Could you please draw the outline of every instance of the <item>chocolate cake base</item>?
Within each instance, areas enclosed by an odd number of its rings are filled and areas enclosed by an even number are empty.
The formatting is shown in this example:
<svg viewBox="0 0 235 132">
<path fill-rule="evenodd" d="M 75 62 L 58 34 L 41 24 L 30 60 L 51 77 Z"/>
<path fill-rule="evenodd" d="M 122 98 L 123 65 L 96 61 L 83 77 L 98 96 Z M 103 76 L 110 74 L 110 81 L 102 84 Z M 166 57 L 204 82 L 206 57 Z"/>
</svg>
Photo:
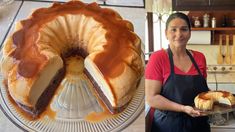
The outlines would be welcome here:
<svg viewBox="0 0 235 132">
<path fill-rule="evenodd" d="M 91 75 L 85 68 L 84 71 L 87 76 L 93 85 L 95 89 L 99 96 L 106 106 L 111 113 L 114 114 L 122 112 L 128 105 L 128 103 L 121 107 L 113 107 L 106 96 L 104 95 L 103 90 L 102 92 L 99 86 L 92 76 Z"/>
<path fill-rule="evenodd" d="M 33 119 L 37 118 L 46 108 L 49 104 L 57 89 L 59 85 L 63 79 L 65 75 L 65 67 L 64 67 L 58 71 L 56 75 L 42 94 L 39 98 L 37 102 L 35 107 L 34 108 L 26 106 L 18 102 L 16 102 L 18 106 L 22 108 L 25 111 L 30 114 Z"/>
</svg>

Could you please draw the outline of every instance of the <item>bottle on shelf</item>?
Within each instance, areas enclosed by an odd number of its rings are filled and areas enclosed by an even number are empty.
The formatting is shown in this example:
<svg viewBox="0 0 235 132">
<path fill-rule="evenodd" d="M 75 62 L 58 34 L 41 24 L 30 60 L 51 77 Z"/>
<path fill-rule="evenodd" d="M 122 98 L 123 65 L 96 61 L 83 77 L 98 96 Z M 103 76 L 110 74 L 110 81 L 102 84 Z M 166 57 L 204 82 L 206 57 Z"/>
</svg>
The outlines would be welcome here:
<svg viewBox="0 0 235 132">
<path fill-rule="evenodd" d="M 211 27 L 214 28 L 216 27 L 216 19 L 217 18 L 213 17 L 211 23 Z"/>
<path fill-rule="evenodd" d="M 227 27 L 227 17 L 228 16 L 224 15 L 222 25 L 222 27 Z"/>
</svg>

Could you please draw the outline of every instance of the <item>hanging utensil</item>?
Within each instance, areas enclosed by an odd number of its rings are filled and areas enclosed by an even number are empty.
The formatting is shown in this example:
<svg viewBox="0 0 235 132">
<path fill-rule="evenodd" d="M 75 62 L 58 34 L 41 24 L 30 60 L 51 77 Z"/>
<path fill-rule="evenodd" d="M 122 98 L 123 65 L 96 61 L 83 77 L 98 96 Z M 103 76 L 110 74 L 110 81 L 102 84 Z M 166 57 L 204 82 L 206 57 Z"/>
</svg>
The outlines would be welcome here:
<svg viewBox="0 0 235 132">
<path fill-rule="evenodd" d="M 222 49 L 222 35 L 220 35 L 219 38 L 219 50 L 217 58 L 217 63 L 219 64 L 223 64 L 223 60 Z"/>
<path fill-rule="evenodd" d="M 231 57 L 230 59 L 231 55 L 230 57 L 229 44 L 229 35 L 226 35 L 226 47 L 225 60 L 226 65 L 227 64 L 231 64 Z"/>
<path fill-rule="evenodd" d="M 232 53 L 232 62 L 230 63 L 235 64 L 235 35 L 233 35 L 233 40 Z"/>
</svg>

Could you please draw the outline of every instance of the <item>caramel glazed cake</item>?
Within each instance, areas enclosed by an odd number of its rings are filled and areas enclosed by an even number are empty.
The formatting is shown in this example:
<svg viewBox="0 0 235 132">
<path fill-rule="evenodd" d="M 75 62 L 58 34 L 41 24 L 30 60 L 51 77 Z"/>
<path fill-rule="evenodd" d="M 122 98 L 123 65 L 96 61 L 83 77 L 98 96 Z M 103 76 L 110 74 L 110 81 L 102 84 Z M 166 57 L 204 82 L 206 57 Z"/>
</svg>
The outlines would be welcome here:
<svg viewBox="0 0 235 132">
<path fill-rule="evenodd" d="M 232 93 L 225 91 L 209 91 L 207 92 L 203 92 L 199 94 L 195 97 L 194 101 L 196 108 L 203 110 L 212 110 L 213 108 L 214 103 L 217 103 L 229 106 L 234 106 L 235 104 L 235 98 Z"/>
<path fill-rule="evenodd" d="M 50 8 L 41 8 L 34 11 L 28 19 L 20 21 L 16 25 L 16 29 L 12 36 L 8 38 L 3 47 L 3 55 L 1 63 L 1 71 L 7 83 L 7 87 L 11 98 L 25 111 L 36 117 L 43 111 L 48 104 L 54 93 L 64 76 L 66 71 L 65 61 L 68 56 L 80 55 L 84 58 L 85 73 L 91 81 L 99 95 L 112 114 L 122 111 L 131 99 L 143 74 L 143 62 L 141 58 L 141 40 L 133 31 L 133 25 L 129 21 L 125 20 L 116 12 L 110 9 L 99 7 L 96 3 L 86 4 L 79 1 L 71 1 L 63 4 L 55 3 Z"/>
</svg>

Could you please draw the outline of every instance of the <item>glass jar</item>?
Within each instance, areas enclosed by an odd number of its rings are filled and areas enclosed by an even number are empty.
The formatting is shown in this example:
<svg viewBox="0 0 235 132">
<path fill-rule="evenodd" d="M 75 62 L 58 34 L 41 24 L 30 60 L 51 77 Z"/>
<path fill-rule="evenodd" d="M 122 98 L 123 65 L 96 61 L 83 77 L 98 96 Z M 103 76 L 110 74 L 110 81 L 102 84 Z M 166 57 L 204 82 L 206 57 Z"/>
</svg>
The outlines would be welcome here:
<svg viewBox="0 0 235 132">
<path fill-rule="evenodd" d="M 200 27 L 201 25 L 199 18 L 200 17 L 193 17 L 194 19 L 194 27 Z"/>
<path fill-rule="evenodd" d="M 203 27 L 209 27 L 209 15 L 207 14 L 206 13 L 203 17 Z"/>
</svg>

